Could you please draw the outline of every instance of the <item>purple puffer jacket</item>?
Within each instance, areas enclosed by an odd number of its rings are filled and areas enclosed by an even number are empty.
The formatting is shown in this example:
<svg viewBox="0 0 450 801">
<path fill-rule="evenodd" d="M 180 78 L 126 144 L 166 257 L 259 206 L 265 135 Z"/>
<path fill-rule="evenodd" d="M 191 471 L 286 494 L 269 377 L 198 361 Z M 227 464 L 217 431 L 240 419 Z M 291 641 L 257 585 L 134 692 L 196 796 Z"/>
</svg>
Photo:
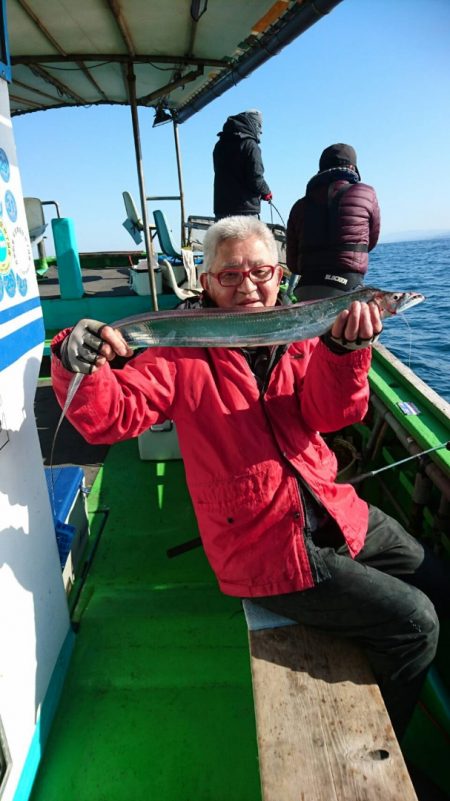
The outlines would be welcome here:
<svg viewBox="0 0 450 801">
<path fill-rule="evenodd" d="M 304 283 L 314 283 L 331 268 L 338 273 L 358 273 L 364 276 L 368 268 L 368 253 L 377 243 L 380 230 L 380 212 L 375 191 L 371 186 L 360 182 L 357 173 L 347 168 L 337 167 L 319 173 L 310 180 L 307 186 L 306 195 L 295 203 L 290 212 L 287 228 L 287 266 L 291 272 L 302 275 Z"/>
</svg>

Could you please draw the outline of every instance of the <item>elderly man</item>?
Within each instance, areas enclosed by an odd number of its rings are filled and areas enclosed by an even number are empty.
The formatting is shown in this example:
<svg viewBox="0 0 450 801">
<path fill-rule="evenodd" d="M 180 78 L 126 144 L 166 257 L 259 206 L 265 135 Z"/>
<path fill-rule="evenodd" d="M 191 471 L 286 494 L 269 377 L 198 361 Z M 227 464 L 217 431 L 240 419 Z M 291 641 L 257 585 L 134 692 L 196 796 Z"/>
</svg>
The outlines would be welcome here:
<svg viewBox="0 0 450 801">
<path fill-rule="evenodd" d="M 393 520 L 361 500 L 351 486 L 336 484 L 336 459 L 318 432 L 330 432 L 361 420 L 367 411 L 369 392 L 367 376 L 371 358 L 370 346 L 348 350 L 335 344 L 334 339 L 368 341 L 382 329 L 377 305 L 354 303 L 336 318 L 329 337 L 279 346 L 238 349 L 193 347 L 148 349 L 134 357 L 118 331 L 93 320 L 82 320 L 74 329 L 61 332 L 53 341 L 53 382 L 60 404 L 64 402 L 73 371 L 88 373 L 67 413 L 72 423 L 91 443 L 111 443 L 135 436 L 170 417 L 176 422 L 188 483 L 204 548 L 223 593 L 249 598 L 273 611 L 359 641 L 366 649 L 399 735 L 405 727 L 437 645 L 438 621 L 432 601 L 414 586 L 429 575 L 425 550 Z M 205 271 L 201 276 L 204 306 L 259 308 L 275 305 L 282 273 L 274 240 L 266 225 L 251 217 L 229 217 L 211 226 L 204 240 Z M 131 358 L 119 370 L 113 367 L 115 355 Z M 430 583 L 437 597 L 443 579 L 433 577 Z"/>
</svg>

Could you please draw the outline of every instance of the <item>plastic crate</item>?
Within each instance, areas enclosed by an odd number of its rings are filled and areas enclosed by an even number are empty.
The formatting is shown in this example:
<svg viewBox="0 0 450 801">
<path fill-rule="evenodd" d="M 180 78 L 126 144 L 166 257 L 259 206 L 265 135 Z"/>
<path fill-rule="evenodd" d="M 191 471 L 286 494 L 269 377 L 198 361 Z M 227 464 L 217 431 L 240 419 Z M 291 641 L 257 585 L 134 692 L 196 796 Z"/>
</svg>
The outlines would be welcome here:
<svg viewBox="0 0 450 801">
<path fill-rule="evenodd" d="M 80 467 L 72 466 L 65 466 L 52 468 L 46 467 L 45 472 L 54 521 L 56 538 L 63 576 L 63 580 L 66 591 L 70 589 L 79 570 L 83 554 L 89 535 L 89 530 L 85 496 L 84 473 Z"/>
<path fill-rule="evenodd" d="M 137 265 L 130 266 L 129 271 L 131 289 L 138 295 L 150 295 L 150 283 L 147 264 L 147 260 L 140 260 Z M 160 268 L 155 268 L 154 270 L 157 294 L 162 293 L 162 274 Z"/>
</svg>

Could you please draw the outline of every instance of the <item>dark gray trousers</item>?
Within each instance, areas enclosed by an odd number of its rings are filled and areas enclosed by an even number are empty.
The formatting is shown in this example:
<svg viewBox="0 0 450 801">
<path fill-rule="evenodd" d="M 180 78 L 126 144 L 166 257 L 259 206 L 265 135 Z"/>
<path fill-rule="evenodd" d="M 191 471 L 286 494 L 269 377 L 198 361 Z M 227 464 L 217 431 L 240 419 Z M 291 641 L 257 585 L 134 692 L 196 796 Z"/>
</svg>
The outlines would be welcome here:
<svg viewBox="0 0 450 801">
<path fill-rule="evenodd" d="M 402 526 L 375 507 L 370 507 L 369 526 L 364 547 L 355 559 L 351 559 L 346 546 L 333 528 L 316 532 L 309 544 L 329 573 L 329 577 L 308 590 L 284 595 L 250 599 L 267 609 L 305 624 L 354 640 L 365 649 L 382 693 L 397 736 L 402 737 L 419 695 L 427 670 L 435 655 L 439 636 L 439 623 L 436 611 L 448 616 L 450 604 L 450 568 L 404 530 Z"/>
</svg>

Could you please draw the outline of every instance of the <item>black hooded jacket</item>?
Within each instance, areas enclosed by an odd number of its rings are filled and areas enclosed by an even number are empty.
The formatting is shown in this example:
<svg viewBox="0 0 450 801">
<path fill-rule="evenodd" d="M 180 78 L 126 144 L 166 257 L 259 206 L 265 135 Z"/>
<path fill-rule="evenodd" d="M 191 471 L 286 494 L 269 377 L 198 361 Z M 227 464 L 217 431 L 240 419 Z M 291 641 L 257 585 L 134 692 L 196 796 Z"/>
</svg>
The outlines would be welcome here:
<svg viewBox="0 0 450 801">
<path fill-rule="evenodd" d="M 214 172 L 214 213 L 217 218 L 238 214 L 259 215 L 261 206 L 261 197 L 270 193 L 270 189 L 264 178 L 264 169 L 259 145 L 261 129 L 260 114 L 251 112 L 245 112 L 227 118 L 213 152 Z"/>
</svg>

